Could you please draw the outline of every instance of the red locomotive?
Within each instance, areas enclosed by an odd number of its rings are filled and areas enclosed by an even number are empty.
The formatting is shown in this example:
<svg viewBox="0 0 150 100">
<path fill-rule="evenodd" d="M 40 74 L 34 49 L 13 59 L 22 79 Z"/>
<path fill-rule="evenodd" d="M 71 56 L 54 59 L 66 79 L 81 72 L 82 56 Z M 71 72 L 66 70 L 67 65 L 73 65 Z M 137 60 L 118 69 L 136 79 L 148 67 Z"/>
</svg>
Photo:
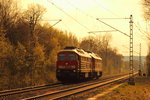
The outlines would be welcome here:
<svg viewBox="0 0 150 100">
<path fill-rule="evenodd" d="M 57 61 L 56 76 L 59 81 L 71 81 L 82 80 L 89 79 L 98 78 L 102 76 L 102 59 L 97 55 L 91 52 L 87 52 L 81 49 L 79 49 L 75 47 L 67 47 L 65 48 L 58 53 Z"/>
</svg>

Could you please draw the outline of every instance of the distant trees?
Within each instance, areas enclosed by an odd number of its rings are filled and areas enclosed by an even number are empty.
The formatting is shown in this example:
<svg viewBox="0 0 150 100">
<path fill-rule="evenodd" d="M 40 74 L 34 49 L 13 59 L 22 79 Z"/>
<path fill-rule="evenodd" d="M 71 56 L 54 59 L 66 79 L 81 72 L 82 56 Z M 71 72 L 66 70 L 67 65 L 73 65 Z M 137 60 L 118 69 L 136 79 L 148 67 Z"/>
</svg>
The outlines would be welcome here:
<svg viewBox="0 0 150 100">
<path fill-rule="evenodd" d="M 148 29 L 148 30 L 146 34 L 148 35 L 148 41 L 149 47 L 148 45 L 149 51 L 146 59 L 147 65 L 147 70 L 149 77 L 150 75 L 150 32 L 149 34 L 150 30 L 149 32 L 150 24 L 150 0 L 143 0 L 143 4 L 144 8 L 143 6 L 144 13 L 144 17 L 148 26 L 147 25 Z"/>
<path fill-rule="evenodd" d="M 144 18 L 148 21 L 150 21 L 150 0 L 143 0 L 143 4 L 144 8 L 143 7 L 144 13 Z"/>
<path fill-rule="evenodd" d="M 114 49 L 110 46 L 111 36 L 110 34 L 106 34 L 102 36 L 95 36 L 97 37 L 92 36 L 84 38 L 81 42 L 80 45 L 80 47 L 84 49 L 85 50 L 87 50 L 97 53 L 101 58 L 102 56 L 103 68 L 105 74 L 109 74 L 120 73 L 123 69 L 123 56 L 120 54 L 118 54 L 116 49 Z"/>
</svg>

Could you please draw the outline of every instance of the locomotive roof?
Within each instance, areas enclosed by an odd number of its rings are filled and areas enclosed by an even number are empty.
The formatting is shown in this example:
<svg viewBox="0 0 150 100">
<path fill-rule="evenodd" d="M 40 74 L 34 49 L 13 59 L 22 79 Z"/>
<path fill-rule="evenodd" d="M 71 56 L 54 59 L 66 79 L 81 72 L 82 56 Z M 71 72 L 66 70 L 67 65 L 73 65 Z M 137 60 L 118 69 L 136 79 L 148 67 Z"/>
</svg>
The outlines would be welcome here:
<svg viewBox="0 0 150 100">
<path fill-rule="evenodd" d="M 74 52 L 81 56 L 87 57 L 91 58 L 92 57 L 96 59 L 102 60 L 101 57 L 100 57 L 96 54 L 92 52 L 87 51 L 89 52 L 87 52 L 82 49 L 81 49 L 74 47 L 67 47 L 60 51 L 61 52 L 65 51 L 64 52 L 66 51 L 67 52 L 71 51 L 69 52 Z"/>
<path fill-rule="evenodd" d="M 90 58 L 92 57 L 88 54 L 90 53 L 85 52 L 83 49 L 75 48 L 71 49 L 73 48 L 66 48 L 68 49 L 64 49 L 59 52 L 66 52 L 64 51 L 68 52 L 71 51 L 69 52 L 74 52 L 81 56 L 87 57 Z"/>
<path fill-rule="evenodd" d="M 100 57 L 96 54 L 92 52 L 90 52 L 89 55 L 96 59 L 101 60 L 102 60 L 101 57 Z"/>
</svg>

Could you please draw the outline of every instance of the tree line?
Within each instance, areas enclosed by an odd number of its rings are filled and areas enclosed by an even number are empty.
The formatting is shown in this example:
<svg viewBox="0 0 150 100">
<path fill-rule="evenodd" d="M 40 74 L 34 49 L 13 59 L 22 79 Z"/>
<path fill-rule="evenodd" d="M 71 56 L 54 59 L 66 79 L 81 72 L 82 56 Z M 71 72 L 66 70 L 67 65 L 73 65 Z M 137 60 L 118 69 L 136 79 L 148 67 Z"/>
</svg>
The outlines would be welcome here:
<svg viewBox="0 0 150 100">
<path fill-rule="evenodd" d="M 150 75 L 150 29 L 149 31 L 150 27 L 150 0 L 143 0 L 142 2 L 143 6 L 144 18 L 147 25 L 147 30 L 146 30 L 143 32 L 147 35 L 148 49 L 149 50 L 147 55 L 146 58 L 146 64 L 147 68 L 146 66 L 146 72 L 149 77 Z"/>
<path fill-rule="evenodd" d="M 106 74 L 115 73 L 119 73 L 125 71 L 126 68 L 123 63 L 123 56 L 117 52 L 117 49 L 111 47 L 110 43 L 111 35 L 107 34 L 102 36 L 94 37 L 86 37 L 79 41 L 76 36 L 69 32 L 56 29 L 51 27 L 51 25 L 47 23 L 41 24 L 41 20 L 46 10 L 45 8 L 38 4 L 35 5 L 31 4 L 28 9 L 24 11 L 20 10 L 19 5 L 15 0 L 0 0 L 0 90 L 8 89 L 25 87 L 34 85 L 38 85 L 51 83 L 57 81 L 55 75 L 55 69 L 58 51 L 66 46 L 74 46 L 97 53 L 98 55 L 102 57 L 103 61 L 103 68 Z"/>
</svg>

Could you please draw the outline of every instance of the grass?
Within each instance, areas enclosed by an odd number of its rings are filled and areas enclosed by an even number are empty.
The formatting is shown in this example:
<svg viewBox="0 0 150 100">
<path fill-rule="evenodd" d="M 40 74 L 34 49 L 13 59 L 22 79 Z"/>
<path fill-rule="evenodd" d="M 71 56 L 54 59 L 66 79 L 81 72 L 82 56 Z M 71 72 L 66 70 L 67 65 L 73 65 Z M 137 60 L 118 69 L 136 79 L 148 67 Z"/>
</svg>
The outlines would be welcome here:
<svg viewBox="0 0 150 100">
<path fill-rule="evenodd" d="M 100 99 L 105 100 L 150 100 L 150 77 L 137 77 L 135 80 L 135 85 L 129 85 L 126 83 L 113 91 L 113 92 L 107 95 Z M 101 98 L 97 99 L 98 100 Z"/>
</svg>

